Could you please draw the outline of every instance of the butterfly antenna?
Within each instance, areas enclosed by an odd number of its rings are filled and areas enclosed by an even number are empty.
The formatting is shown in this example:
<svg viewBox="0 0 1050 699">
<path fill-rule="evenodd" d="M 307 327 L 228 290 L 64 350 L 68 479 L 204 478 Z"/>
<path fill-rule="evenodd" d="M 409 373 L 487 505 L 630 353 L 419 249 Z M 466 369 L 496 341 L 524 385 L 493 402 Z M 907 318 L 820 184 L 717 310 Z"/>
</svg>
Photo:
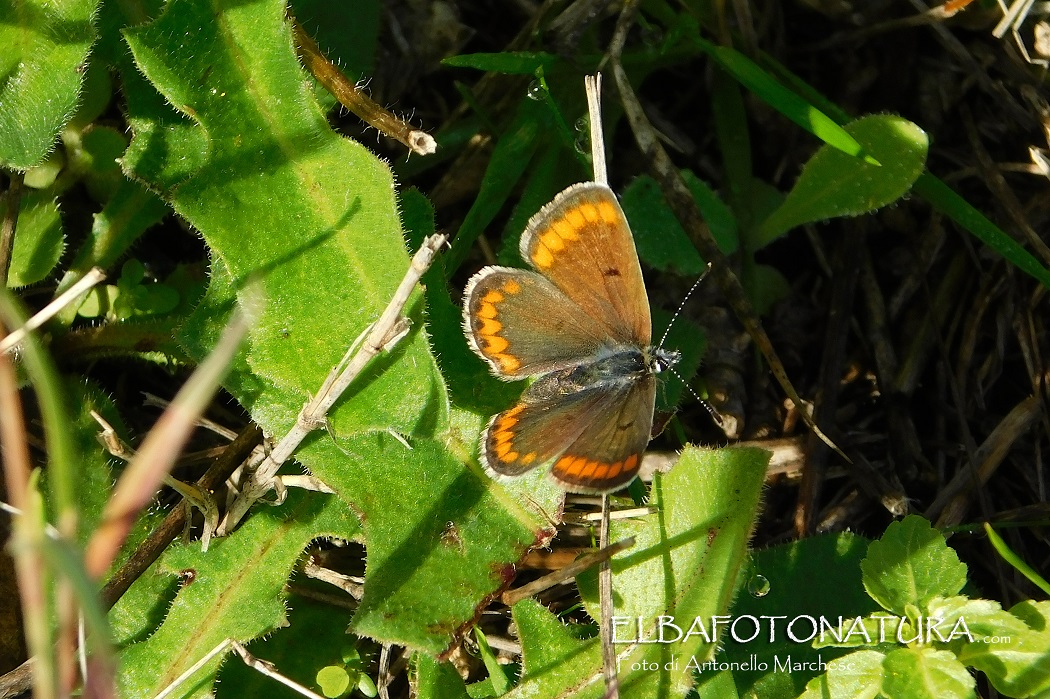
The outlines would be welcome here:
<svg viewBox="0 0 1050 699">
<path fill-rule="evenodd" d="M 704 273 L 697 279 L 683 298 L 668 324 L 657 346 L 662 348 L 673 325 L 680 315 L 691 296 L 706 277 L 712 265 L 708 263 Z"/>
</svg>

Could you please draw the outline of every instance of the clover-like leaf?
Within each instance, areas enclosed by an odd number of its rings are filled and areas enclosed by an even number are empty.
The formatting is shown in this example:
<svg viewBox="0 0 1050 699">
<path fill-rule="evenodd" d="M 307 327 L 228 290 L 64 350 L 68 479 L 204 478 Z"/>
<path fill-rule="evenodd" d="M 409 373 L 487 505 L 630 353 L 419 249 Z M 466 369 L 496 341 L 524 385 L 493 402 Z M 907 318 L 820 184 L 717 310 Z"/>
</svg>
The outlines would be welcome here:
<svg viewBox="0 0 1050 699">
<path fill-rule="evenodd" d="M 942 535 L 921 517 L 912 515 L 891 524 L 881 538 L 870 545 L 865 559 L 861 564 L 865 589 L 884 609 L 899 615 L 906 615 L 909 604 L 924 610 L 929 601 L 936 597 L 948 597 L 958 593 L 966 582 L 966 567 L 951 548 L 947 546 Z"/>
<path fill-rule="evenodd" d="M 888 699 L 964 699 L 975 697 L 975 680 L 951 652 L 921 646 L 898 648 L 888 653 L 883 661 L 883 672 L 882 693 Z"/>
</svg>

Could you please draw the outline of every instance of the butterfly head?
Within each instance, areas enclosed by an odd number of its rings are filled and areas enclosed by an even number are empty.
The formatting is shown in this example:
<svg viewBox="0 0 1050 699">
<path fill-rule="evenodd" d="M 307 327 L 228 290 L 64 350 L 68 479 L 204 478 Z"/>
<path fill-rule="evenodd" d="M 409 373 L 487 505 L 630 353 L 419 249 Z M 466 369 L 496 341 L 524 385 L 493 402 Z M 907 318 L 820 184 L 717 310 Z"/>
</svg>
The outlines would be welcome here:
<svg viewBox="0 0 1050 699">
<path fill-rule="evenodd" d="M 661 347 L 654 347 L 648 349 L 646 353 L 646 363 L 652 373 L 660 373 L 671 368 L 681 360 L 681 353 L 676 350 L 667 350 Z"/>
</svg>

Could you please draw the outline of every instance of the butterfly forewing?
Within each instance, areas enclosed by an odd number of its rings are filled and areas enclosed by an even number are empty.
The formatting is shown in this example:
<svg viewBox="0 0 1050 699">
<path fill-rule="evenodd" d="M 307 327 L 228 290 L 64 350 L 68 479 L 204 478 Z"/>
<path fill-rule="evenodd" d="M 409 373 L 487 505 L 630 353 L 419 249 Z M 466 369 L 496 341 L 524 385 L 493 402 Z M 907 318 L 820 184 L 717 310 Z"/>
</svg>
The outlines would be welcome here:
<svg viewBox="0 0 1050 699">
<path fill-rule="evenodd" d="M 464 307 L 464 326 L 473 350 L 488 362 L 497 376 L 506 379 L 518 379 L 575 364 L 598 351 L 608 340 L 608 330 L 587 315 L 548 279 L 532 271 L 500 267 L 487 267 L 472 278 L 467 286 Z"/>
<path fill-rule="evenodd" d="M 587 315 L 608 328 L 609 339 L 619 343 L 647 347 L 651 341 L 650 309 L 631 232 L 614 193 L 607 186 L 591 182 L 577 184 L 561 192 L 530 221 L 521 241 L 521 254 L 536 270 L 549 279 Z"/>
</svg>

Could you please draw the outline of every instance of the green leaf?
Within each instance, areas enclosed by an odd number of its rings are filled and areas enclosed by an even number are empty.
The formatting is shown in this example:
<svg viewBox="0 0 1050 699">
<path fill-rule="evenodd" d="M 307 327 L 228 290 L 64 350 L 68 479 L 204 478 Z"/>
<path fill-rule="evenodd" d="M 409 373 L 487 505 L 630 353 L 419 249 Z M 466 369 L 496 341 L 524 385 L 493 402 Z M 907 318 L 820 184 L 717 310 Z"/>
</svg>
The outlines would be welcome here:
<svg viewBox="0 0 1050 699">
<path fill-rule="evenodd" d="M 449 57 L 442 60 L 442 64 L 450 67 L 471 68 L 487 72 L 522 75 L 535 75 L 538 70 L 548 71 L 559 59 L 557 55 L 541 52 L 505 52 L 501 53 L 484 53 L 466 54 Z"/>
<path fill-rule="evenodd" d="M 958 654 L 959 662 L 983 671 L 997 691 L 1009 697 L 1041 697 L 1050 691 L 1050 601 L 1023 601 L 1005 612 L 997 602 L 986 600 L 968 600 L 962 596 L 933 602 L 929 614 L 945 620 L 940 626 L 951 630 L 962 618 L 971 638 L 963 638 L 960 631 L 947 646 Z"/>
<path fill-rule="evenodd" d="M 778 671 L 773 659 L 786 660 L 801 664 L 824 663 L 848 651 L 820 648 L 795 640 L 808 638 L 811 627 L 803 617 L 807 616 L 837 622 L 839 616 L 848 621 L 879 609 L 864 590 L 859 566 L 867 548 L 867 540 L 847 532 L 813 537 L 755 552 L 744 576 L 745 583 L 731 610 L 734 618 L 746 616 L 769 620 L 760 639 L 747 643 L 736 641 L 731 633 L 725 639 L 716 660 L 746 666 L 754 653 L 767 664 L 767 669 L 751 668 L 732 672 L 736 686 L 741 693 L 749 690 L 766 699 L 797 696 L 810 678 L 819 674 L 817 670 Z M 705 689 L 713 674 L 703 673 L 699 681 Z M 787 625 L 799 618 L 792 629 L 795 639 L 789 637 Z M 819 632 L 816 641 L 825 636 L 825 632 Z"/>
<path fill-rule="evenodd" d="M 682 696 L 692 686 L 694 669 L 712 654 L 716 640 L 709 618 L 725 612 L 735 590 L 758 502 L 769 453 L 757 449 L 731 448 L 711 451 L 688 448 L 668 475 L 653 481 L 652 503 L 659 511 L 640 522 L 615 523 L 611 540 L 636 535 L 636 546 L 613 560 L 614 632 L 619 643 L 621 694 L 625 699 Z M 526 670 L 523 679 L 507 696 L 599 697 L 603 694 L 601 654 L 597 638 L 571 644 L 566 634 L 548 622 L 537 625 L 541 638 L 529 638 L 530 626 L 519 624 Z M 598 618 L 594 575 L 578 579 L 592 618 Z M 549 643 L 560 652 L 532 653 L 528 651 Z M 636 634 L 648 642 L 627 650 Z M 703 633 L 692 627 L 698 618 L 704 623 Z"/>
<path fill-rule="evenodd" d="M 282 508 L 263 508 L 228 538 L 214 540 L 208 553 L 201 553 L 198 542 L 168 550 L 163 560 L 167 570 L 181 573 L 183 584 L 160 628 L 143 642 L 132 645 L 123 652 L 119 679 L 122 696 L 153 696 L 226 639 L 246 642 L 272 631 L 285 623 L 284 590 L 289 574 L 308 542 L 325 535 L 350 540 L 360 531 L 357 519 L 338 499 L 327 495 L 292 491 Z M 224 655 L 219 654 L 179 687 L 172 697 L 197 696 L 209 690 Z"/>
<path fill-rule="evenodd" d="M 920 195 L 962 227 L 1024 272 L 1041 282 L 1045 287 L 1050 288 L 1050 271 L 1036 258 L 1018 242 L 1008 235 L 942 181 L 929 173 L 923 173 L 915 183 L 915 192 Z"/>
<path fill-rule="evenodd" d="M 167 128 L 171 114 L 141 111 L 138 131 L 125 162 L 135 173 L 152 181 L 180 214 L 198 228 L 222 266 L 216 264 L 212 287 L 197 315 L 199 324 L 182 336 L 196 357 L 204 357 L 229 309 L 233 290 L 251 273 L 264 273 L 263 286 L 270 303 L 248 340 L 245 361 L 251 368 L 253 386 L 261 379 L 272 387 L 261 399 L 238 387 L 246 377 L 236 374 L 227 379 L 230 388 L 268 433 L 282 434 L 291 426 L 306 397 L 315 391 L 349 345 L 374 320 L 389 301 L 408 265 L 388 167 L 363 147 L 332 132 L 312 96 L 295 55 L 281 1 L 267 0 L 214 15 L 211 5 L 195 0 L 174 0 L 159 19 L 126 35 L 139 67 L 164 95 L 199 126 Z M 408 433 L 433 430 L 447 420 L 447 410 L 429 400 L 445 392 L 423 334 L 415 331 L 390 354 L 383 355 L 362 378 L 354 401 L 344 401 L 331 417 L 334 430 L 396 429 Z M 224 274 L 233 275 L 226 284 L 217 278 Z"/>
<path fill-rule="evenodd" d="M 809 681 L 805 691 L 797 699 L 874 699 L 879 696 L 882 682 L 884 654 L 876 651 L 865 650 L 855 652 L 830 662 L 827 666 L 827 672 Z"/>
<path fill-rule="evenodd" d="M 940 532 L 932 528 L 928 521 L 916 515 L 911 515 L 900 521 L 892 523 L 880 539 L 869 546 L 867 555 L 861 565 L 865 587 L 871 597 L 885 609 L 899 615 L 905 615 L 909 605 L 924 609 L 934 597 L 949 597 L 958 593 L 966 583 L 966 567 L 951 548 L 947 546 Z"/>
<path fill-rule="evenodd" d="M 350 688 L 350 676 L 344 668 L 339 666 L 326 666 L 317 672 L 315 679 L 316 683 L 320 688 L 323 695 L 334 699 L 343 695 Z"/>
<path fill-rule="evenodd" d="M 71 0 L 59 3 L 42 0 L 1 0 L 0 5 L 0 76 L 0 166 L 23 170 L 40 163 L 52 148 L 60 131 L 74 113 L 82 83 L 88 52 L 95 36 L 92 21 L 98 0 Z"/>
<path fill-rule="evenodd" d="M 334 668 L 346 676 L 347 688 L 352 680 L 343 656 L 349 654 L 361 640 L 345 632 L 353 612 L 334 604 L 315 601 L 305 596 L 293 595 L 288 600 L 287 625 L 253 642 L 248 649 L 252 654 L 274 664 L 283 675 L 311 688 L 323 687 L 319 676 L 329 668 Z M 217 699 L 253 696 L 264 696 L 270 699 L 301 699 L 302 695 L 236 660 L 226 661 L 219 673 L 216 688 Z M 327 670 L 337 680 L 336 671 Z"/>
<path fill-rule="evenodd" d="M 875 167 L 883 160 L 872 158 L 881 154 L 869 149 L 868 144 L 840 126 L 832 119 L 794 92 L 786 87 L 749 58 L 731 47 L 717 45 L 698 38 L 698 46 L 747 88 L 801 127 L 812 133 L 830 146 L 855 159 L 861 159 Z"/>
<path fill-rule="evenodd" d="M 129 81 L 129 104 L 137 130 L 125 162 L 134 173 L 148 180 L 202 234 L 212 251 L 212 278 L 207 295 L 180 335 L 196 357 L 204 355 L 216 336 L 240 283 L 252 273 L 261 272 L 269 304 L 225 384 L 268 433 L 283 434 L 294 424 L 297 413 L 345 351 L 387 305 L 408 266 L 389 168 L 364 148 L 333 133 L 312 96 L 292 47 L 281 1 L 265 0 L 220 11 L 198 0 L 172 0 L 161 19 L 127 34 L 138 67 L 186 117 L 176 116 L 142 84 Z M 395 349 L 376 358 L 330 417 L 330 428 L 310 440 L 296 458 L 334 489 L 365 520 L 368 555 L 366 593 L 354 622 L 357 632 L 437 654 L 448 645 L 452 633 L 474 618 L 478 604 L 504 583 L 504 572 L 535 538 L 533 519 L 492 483 L 473 474 L 438 441 L 425 438 L 447 430 L 450 406 L 422 329 L 422 299 L 417 291 L 407 305 L 414 329 Z M 409 434 L 412 450 L 394 437 Z"/>
<path fill-rule="evenodd" d="M 413 686 L 416 699 L 467 699 L 468 696 L 463 681 L 450 663 L 440 663 L 429 655 L 417 652 L 413 657 L 416 671 Z"/>
<path fill-rule="evenodd" d="M 963 699 L 976 696 L 974 679 L 952 653 L 927 647 L 910 647 L 894 650 L 887 654 L 883 662 L 882 694 L 889 699 Z"/>
<path fill-rule="evenodd" d="M 48 191 L 23 190 L 12 253 L 8 282 L 10 289 L 35 283 L 45 278 L 58 263 L 65 245 L 61 219 L 56 201 Z M 0 218 L 6 216 L 8 201 L 7 197 L 0 199 Z"/>
<path fill-rule="evenodd" d="M 985 522 L 983 526 L 990 542 L 1001 557 L 1031 582 L 1042 590 L 1045 594 L 1050 594 L 1050 585 L 1044 577 L 1039 574 L 1019 556 L 1015 553 L 989 523 Z"/>
<path fill-rule="evenodd" d="M 621 202 L 634 236 L 640 259 L 653 268 L 662 271 L 671 271 L 684 276 L 697 276 L 703 273 L 706 265 L 680 224 L 666 203 L 657 183 L 650 176 L 640 176 L 631 182 L 623 193 Z M 730 212 L 707 185 L 686 170 L 683 174 L 720 248 L 727 254 L 731 254 L 739 244 L 735 222 Z"/>
<path fill-rule="evenodd" d="M 799 179 L 781 206 L 759 226 L 753 249 L 759 249 L 789 230 L 801 224 L 841 216 L 854 216 L 869 212 L 891 203 L 905 194 L 923 172 L 929 141 L 928 136 L 916 125 L 902 118 L 889 115 L 873 115 L 856 120 L 845 127 L 865 148 L 879 159 L 881 166 L 874 166 L 827 146 L 822 147 L 805 165 Z"/>
<path fill-rule="evenodd" d="M 451 634 L 477 616 L 480 604 L 505 583 L 514 570 L 511 565 L 540 534 L 532 519 L 495 482 L 464 467 L 436 441 L 416 438 L 409 445 L 387 433 L 352 436 L 335 444 L 329 439 L 315 440 L 299 454 L 312 471 L 362 514 L 368 554 L 365 576 L 365 591 L 351 628 L 359 634 L 438 655 L 448 646 Z"/>
<path fill-rule="evenodd" d="M 509 690 L 511 683 L 502 665 L 500 665 L 487 640 L 479 628 L 475 627 L 474 631 L 481 657 L 488 673 L 493 690 L 497 696 L 501 696 Z"/>
</svg>

